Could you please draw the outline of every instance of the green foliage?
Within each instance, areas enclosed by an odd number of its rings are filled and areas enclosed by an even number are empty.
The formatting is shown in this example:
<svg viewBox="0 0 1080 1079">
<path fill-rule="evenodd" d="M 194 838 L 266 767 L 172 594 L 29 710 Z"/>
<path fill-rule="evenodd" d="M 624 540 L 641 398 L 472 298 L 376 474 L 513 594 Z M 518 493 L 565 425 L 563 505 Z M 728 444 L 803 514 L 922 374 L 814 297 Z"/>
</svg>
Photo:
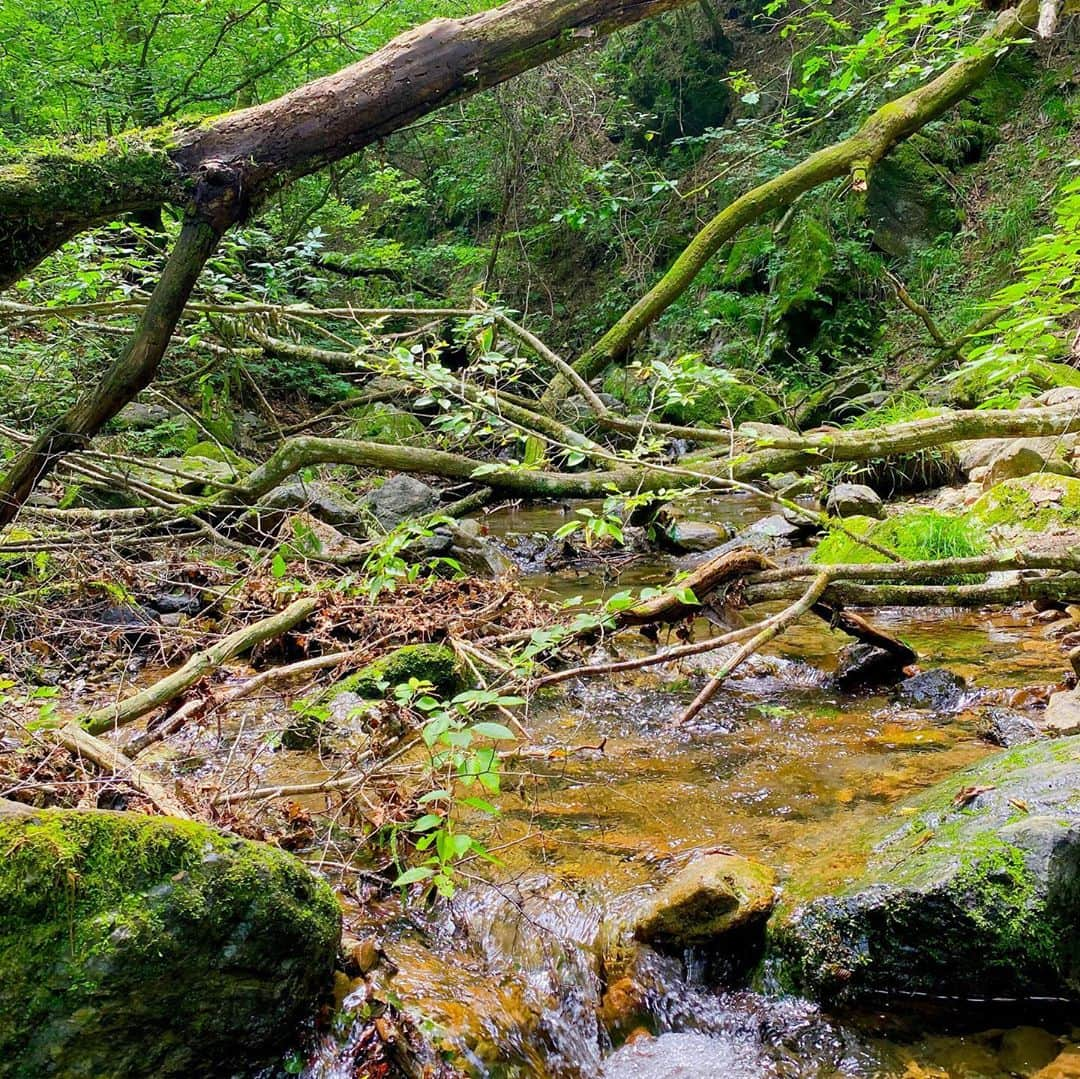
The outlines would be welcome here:
<svg viewBox="0 0 1080 1079">
<path fill-rule="evenodd" d="M 498 743 L 517 740 L 514 732 L 502 722 L 480 718 L 491 709 L 504 710 L 524 703 L 523 699 L 484 689 L 467 689 L 446 701 L 435 695 L 435 685 L 414 677 L 396 687 L 393 697 L 401 709 L 413 712 L 421 721 L 421 738 L 428 751 L 428 789 L 416 801 L 422 813 L 407 826 L 390 828 L 387 839 L 401 870 L 394 883 L 402 887 L 421 882 L 447 897 L 454 895 L 456 867 L 467 859 L 479 858 L 495 861 L 483 842 L 466 829 L 475 817 L 496 817 L 499 809 L 488 798 L 499 794 L 501 785 Z M 411 851 L 423 857 L 409 869 L 404 866 L 406 840 Z"/>
<path fill-rule="evenodd" d="M 810 561 L 824 565 L 851 563 L 872 564 L 890 561 L 885 555 L 861 543 L 846 532 L 870 541 L 897 554 L 903 560 L 936 560 L 972 557 L 985 553 L 988 548 L 988 541 L 982 527 L 968 515 L 951 515 L 932 510 L 913 510 L 879 521 L 864 517 L 845 518 L 842 525 L 846 531 L 831 530 L 814 551 Z M 957 583 L 971 580 L 970 575 L 951 579 Z"/>
</svg>

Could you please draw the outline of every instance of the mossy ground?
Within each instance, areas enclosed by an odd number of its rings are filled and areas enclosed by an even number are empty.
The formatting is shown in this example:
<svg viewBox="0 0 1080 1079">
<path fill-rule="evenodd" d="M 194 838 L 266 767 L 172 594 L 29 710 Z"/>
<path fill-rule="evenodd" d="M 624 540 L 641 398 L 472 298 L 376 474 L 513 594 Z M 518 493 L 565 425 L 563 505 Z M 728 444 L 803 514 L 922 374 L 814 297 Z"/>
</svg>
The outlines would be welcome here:
<svg viewBox="0 0 1080 1079">
<path fill-rule="evenodd" d="M 1050 474 L 1038 474 L 1004 481 L 982 495 L 971 509 L 971 518 L 986 526 L 1011 526 L 1033 531 L 1041 531 L 1054 526 L 1074 526 L 1080 524 L 1080 479 Z"/>
</svg>

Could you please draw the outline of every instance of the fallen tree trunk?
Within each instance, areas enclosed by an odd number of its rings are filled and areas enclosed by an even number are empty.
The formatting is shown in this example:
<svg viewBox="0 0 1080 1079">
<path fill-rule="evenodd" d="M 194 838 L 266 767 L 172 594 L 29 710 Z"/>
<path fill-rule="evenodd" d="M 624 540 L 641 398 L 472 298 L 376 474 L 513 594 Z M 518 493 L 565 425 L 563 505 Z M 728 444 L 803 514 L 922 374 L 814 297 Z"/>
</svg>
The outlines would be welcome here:
<svg viewBox="0 0 1080 1079">
<path fill-rule="evenodd" d="M 594 378 L 605 366 L 622 358 L 633 343 L 685 292 L 711 258 L 742 229 L 771 211 L 790 206 L 799 196 L 831 180 L 850 175 L 855 190 L 865 190 L 870 170 L 894 147 L 957 104 L 981 82 L 997 63 L 1001 48 L 1029 33 L 1038 16 L 1039 0 L 1024 0 L 1016 7 L 1002 12 L 980 41 L 957 62 L 928 83 L 879 108 L 869 116 L 854 134 L 813 154 L 800 163 L 738 198 L 708 222 L 651 290 L 639 299 L 573 366 L 584 379 Z M 568 392 L 569 382 L 563 377 L 556 378 L 544 399 L 550 407 Z"/>
<path fill-rule="evenodd" d="M 825 602 L 836 605 L 865 608 L 882 607 L 962 607 L 1007 606 L 1041 599 L 1059 602 L 1074 602 L 1080 599 L 1080 573 L 1064 573 L 1030 578 L 1018 577 L 1014 580 L 1000 583 L 938 585 L 878 584 L 855 583 L 834 579 L 822 597 Z M 744 600 L 749 604 L 786 601 L 798 595 L 803 586 L 797 582 L 780 582 L 772 584 L 748 585 L 744 592 Z"/>
<path fill-rule="evenodd" d="M 460 19 L 437 19 L 402 35 L 363 60 L 269 102 L 186 127 L 178 125 L 129 132 L 105 143 L 65 148 L 59 145 L 0 166 L 0 289 L 7 287 L 77 232 L 129 212 L 149 210 L 170 203 L 186 204 L 198 179 L 208 172 L 225 177 L 244 196 L 235 220 L 239 220 L 276 188 L 353 154 L 437 108 L 493 86 L 650 16 L 684 6 L 692 0 L 514 0 L 502 6 Z"/>
<path fill-rule="evenodd" d="M 867 461 L 939 446 L 954 442 L 988 438 L 1047 437 L 1080 431 L 1080 410 L 1074 402 L 1054 407 L 1010 410 L 950 410 L 936 416 L 859 430 L 832 430 L 799 435 L 771 426 L 759 427 L 751 422 L 738 429 L 769 448 L 753 450 L 731 459 L 731 477 L 746 480 L 768 474 L 813 467 L 830 462 Z"/>
</svg>

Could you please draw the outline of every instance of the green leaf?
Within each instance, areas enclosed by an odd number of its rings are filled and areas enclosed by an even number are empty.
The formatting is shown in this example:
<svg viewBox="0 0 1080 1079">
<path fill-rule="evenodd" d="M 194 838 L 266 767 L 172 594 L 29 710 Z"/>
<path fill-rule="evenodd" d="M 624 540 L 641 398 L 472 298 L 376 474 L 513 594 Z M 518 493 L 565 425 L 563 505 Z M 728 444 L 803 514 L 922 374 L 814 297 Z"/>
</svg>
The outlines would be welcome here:
<svg viewBox="0 0 1080 1079">
<path fill-rule="evenodd" d="M 277 551 L 272 560 L 270 570 L 272 577 L 278 581 L 285 577 L 288 571 L 288 566 L 284 557 L 280 551 Z"/>
<path fill-rule="evenodd" d="M 505 725 L 495 722 L 481 722 L 472 726 L 471 730 L 475 735 L 496 740 L 516 740 L 516 735 Z"/>
<path fill-rule="evenodd" d="M 430 831 L 442 825 L 444 820 L 441 814 L 431 813 L 423 816 L 416 821 L 409 830 L 415 833 Z"/>
<path fill-rule="evenodd" d="M 435 875 L 433 868 L 421 866 L 410 869 L 399 875 L 393 882 L 393 887 L 404 887 L 414 883 L 431 879 Z"/>
</svg>

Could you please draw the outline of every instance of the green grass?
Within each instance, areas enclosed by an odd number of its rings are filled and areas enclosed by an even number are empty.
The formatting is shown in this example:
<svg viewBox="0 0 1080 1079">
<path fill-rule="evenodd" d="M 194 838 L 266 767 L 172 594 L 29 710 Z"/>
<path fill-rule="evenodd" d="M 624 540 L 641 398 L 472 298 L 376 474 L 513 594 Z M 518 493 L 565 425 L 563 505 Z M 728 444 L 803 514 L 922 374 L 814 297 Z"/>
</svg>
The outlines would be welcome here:
<svg viewBox="0 0 1080 1079">
<path fill-rule="evenodd" d="M 843 523 L 848 530 L 894 552 L 905 561 L 942 560 L 977 556 L 987 552 L 988 541 L 984 530 L 967 515 L 951 515 L 932 510 L 913 510 L 879 522 L 865 517 L 848 518 Z M 889 561 L 884 555 L 860 543 L 843 532 L 834 529 L 823 539 L 810 558 L 813 563 L 825 565 L 850 563 L 871 564 Z M 967 583 L 983 579 L 968 575 L 945 578 L 943 583 Z"/>
</svg>

